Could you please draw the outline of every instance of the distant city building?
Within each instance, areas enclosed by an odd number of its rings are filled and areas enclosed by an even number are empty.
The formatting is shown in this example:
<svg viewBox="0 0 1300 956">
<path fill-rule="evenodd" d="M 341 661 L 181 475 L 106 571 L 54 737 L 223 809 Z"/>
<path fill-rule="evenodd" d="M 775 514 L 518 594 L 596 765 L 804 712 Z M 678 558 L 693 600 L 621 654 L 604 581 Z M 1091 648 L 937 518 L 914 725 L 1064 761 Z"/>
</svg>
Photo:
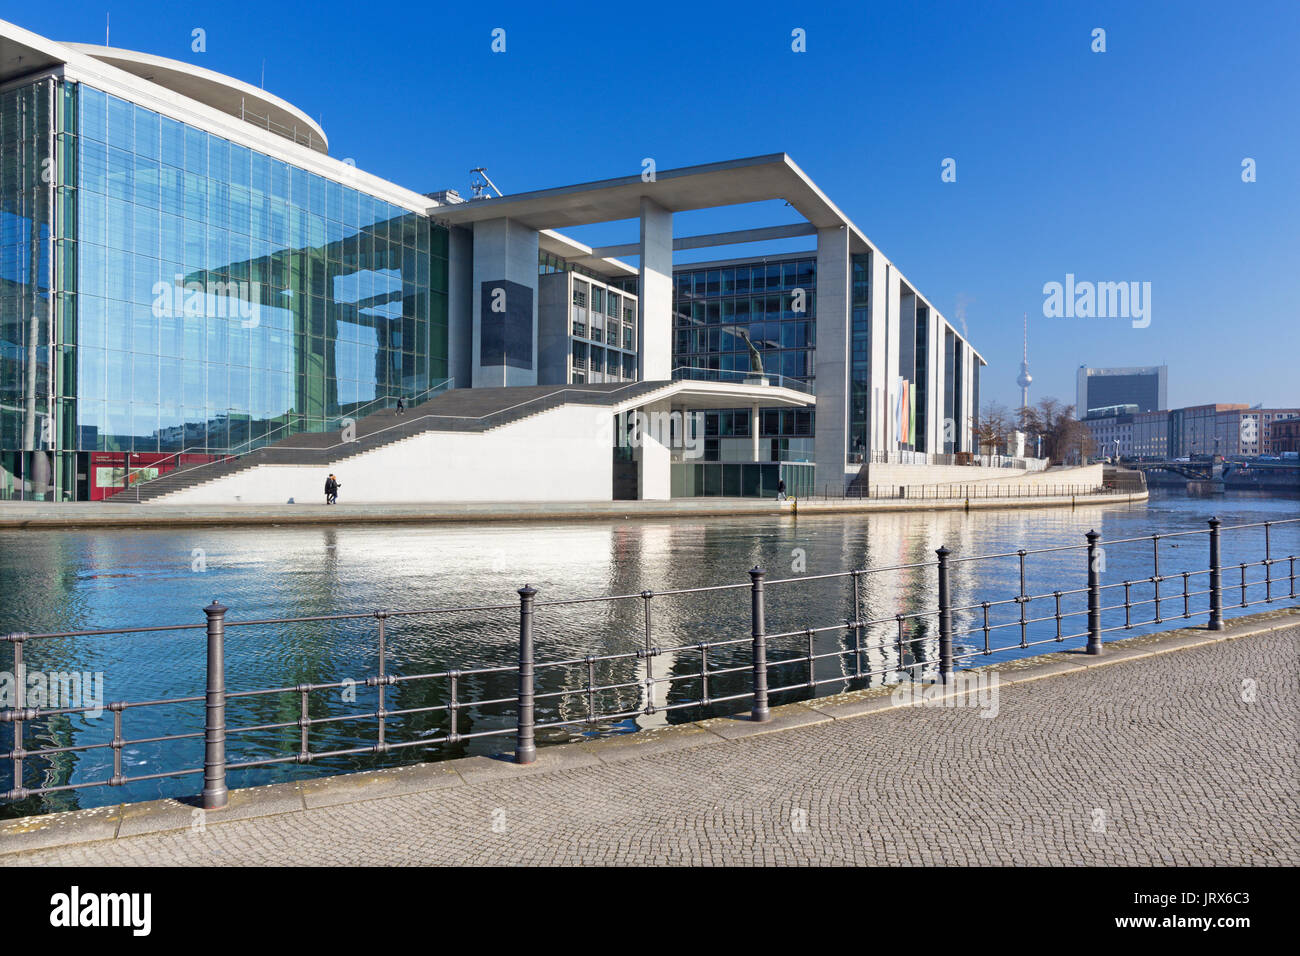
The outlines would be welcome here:
<svg viewBox="0 0 1300 956">
<path fill-rule="evenodd" d="M 1166 409 L 1134 414 L 1132 420 L 1132 433 L 1131 438 L 1132 456 L 1139 458 L 1170 458 L 1168 429 L 1169 413 Z"/>
<path fill-rule="evenodd" d="M 1294 434 L 1300 427 L 1300 409 L 1252 408 L 1243 403 L 1217 403 L 1173 409 L 1133 413 L 1132 405 L 1098 409 L 1082 421 L 1088 427 L 1101 454 L 1118 454 L 1122 457 L 1153 458 L 1174 458 L 1216 454 L 1229 458 L 1279 454 L 1283 451 L 1294 450 Z"/>
<path fill-rule="evenodd" d="M 1167 408 L 1167 365 L 1146 367 L 1102 368 L 1080 367 L 1077 373 L 1076 392 L 1076 417 L 1082 419 L 1089 416 L 1092 411 L 1120 405 L 1135 404 L 1139 412 L 1155 411 Z"/>
<path fill-rule="evenodd" d="M 1284 418 L 1275 418 L 1265 426 L 1264 454 L 1279 456 L 1288 453 L 1300 452 L 1300 415 Z"/>
</svg>

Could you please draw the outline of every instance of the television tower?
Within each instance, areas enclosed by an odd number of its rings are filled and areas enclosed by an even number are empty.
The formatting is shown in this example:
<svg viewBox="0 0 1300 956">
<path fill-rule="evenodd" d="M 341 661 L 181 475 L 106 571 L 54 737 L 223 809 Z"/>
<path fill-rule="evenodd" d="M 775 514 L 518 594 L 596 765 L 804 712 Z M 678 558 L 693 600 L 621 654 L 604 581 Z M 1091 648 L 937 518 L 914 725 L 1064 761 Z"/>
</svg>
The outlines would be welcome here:
<svg viewBox="0 0 1300 956">
<path fill-rule="evenodd" d="M 1021 408 L 1028 407 L 1028 393 L 1029 387 L 1032 382 L 1032 377 L 1029 372 L 1029 367 L 1027 353 L 1027 312 L 1024 316 L 1023 349 L 1023 355 L 1019 374 L 1016 381 L 1021 390 Z"/>
</svg>

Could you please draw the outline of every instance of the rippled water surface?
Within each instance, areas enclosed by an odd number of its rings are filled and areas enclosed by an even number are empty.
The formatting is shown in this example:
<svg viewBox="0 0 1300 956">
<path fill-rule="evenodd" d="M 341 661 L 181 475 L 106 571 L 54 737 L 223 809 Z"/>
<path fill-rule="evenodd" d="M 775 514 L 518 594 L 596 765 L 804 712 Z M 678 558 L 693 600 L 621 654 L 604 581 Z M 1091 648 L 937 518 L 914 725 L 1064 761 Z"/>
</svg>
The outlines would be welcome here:
<svg viewBox="0 0 1300 956">
<path fill-rule="evenodd" d="M 954 557 L 1081 544 L 1092 527 L 1106 540 L 1202 528 L 1212 512 L 1228 525 L 1296 517 L 1297 499 L 1240 495 L 1208 500 L 1163 494 L 1141 504 L 1058 509 L 788 517 L 317 527 L 0 531 L 0 632 L 40 632 L 203 623 L 202 607 L 215 599 L 228 607 L 229 622 L 395 609 L 502 604 L 503 609 L 391 618 L 386 621 L 386 673 L 402 676 L 512 666 L 518 660 L 518 587 L 537 587 L 537 660 L 580 662 L 538 672 L 539 714 L 541 742 L 702 717 L 702 708 L 675 706 L 701 697 L 699 642 L 736 638 L 737 644 L 710 651 L 712 699 L 748 690 L 749 587 L 650 599 L 652 656 L 630 656 L 646 647 L 643 592 L 748 582 L 747 569 L 761 565 L 772 580 L 933 562 L 935 549 L 946 544 Z M 358 686 L 317 691 L 309 699 L 312 719 L 374 712 L 378 691 L 363 682 L 378 671 L 378 621 L 371 615 L 357 620 L 232 627 L 227 632 L 227 688 L 232 692 L 356 679 Z M 463 705 L 513 695 L 515 674 L 504 671 L 462 675 L 456 687 L 458 741 L 446 742 L 451 686 L 446 678 L 405 681 L 385 690 L 388 710 L 417 711 L 387 718 L 386 740 L 419 744 L 390 754 L 324 757 L 305 767 L 291 761 L 231 773 L 231 786 L 246 786 L 295 776 L 510 749 L 510 736 L 472 736 L 511 728 L 513 704 Z M 28 672 L 71 671 L 103 674 L 105 700 L 143 701 L 203 694 L 205 675 L 205 633 L 199 630 L 35 640 L 25 643 Z M 880 681 L 881 676 L 853 677 L 854 588 L 850 578 L 833 577 L 768 587 L 768 632 L 778 634 L 812 628 L 818 660 L 814 676 L 821 695 Z M 858 584 L 859 620 L 877 621 L 858 636 L 863 673 L 897 668 L 897 614 L 910 615 L 935 606 L 936 574 L 929 566 L 864 575 Z M 196 793 L 201 777 L 184 776 L 29 798 L 0 815 Z M 994 605 L 990 647 L 1017 645 L 985 657 L 980 607 L 956 614 L 957 644 L 978 665 L 1059 647 L 1021 649 L 1018 605 Z M 1019 562 L 1013 557 L 953 564 L 954 605 L 1004 601 L 1019 593 Z M 57 786 L 105 779 L 114 772 L 111 750 L 99 748 L 26 761 L 25 786 Z M 51 717 L 25 724 L 25 748 L 80 746 L 112 739 L 112 715 Z M 126 709 L 122 718 L 126 740 L 202 732 L 201 702 Z M 127 777 L 202 766 L 202 740 L 195 737 L 125 747 L 121 760 Z M 1086 585 L 1086 554 L 1075 550 L 1030 556 L 1025 593 L 1044 596 Z M 291 691 L 230 701 L 232 728 L 296 722 L 302 697 Z M 297 725 L 231 736 L 230 762 L 292 756 L 301 748 Z M 314 725 L 309 744 L 314 753 L 372 745 L 378 722 L 371 717 Z M 1103 583 L 1144 578 L 1153 574 L 1150 543 L 1106 546 Z M 936 633 L 931 617 L 905 618 L 904 664 L 926 677 L 934 667 Z M 1207 538 L 1197 535 L 1160 544 L 1162 575 L 1205 567 Z M 1263 558 L 1262 528 L 1224 534 L 1225 563 Z M 598 713 L 619 715 L 587 726 L 587 656 L 628 656 L 593 663 Z M 808 636 L 798 633 L 772 639 L 771 660 L 807 654 Z M 1300 535 L 1295 525 L 1271 529 L 1273 556 L 1296 554 Z M 806 684 L 807 664 L 773 668 L 773 688 Z M 1161 586 L 1165 618 L 1183 613 L 1182 584 L 1176 579 Z M 609 594 L 633 596 L 620 602 L 552 606 L 545 602 Z M 1026 626 L 1029 642 L 1056 634 L 1054 619 Z M 1051 596 L 1029 603 L 1026 618 L 1053 617 Z M 0 791 L 12 787 L 12 761 L 0 761 Z M 0 672 L 13 671 L 12 646 L 0 646 Z M 656 713 L 640 715 L 648 676 Z M 1065 614 L 1083 608 L 1082 594 L 1064 596 Z M 1065 617 L 1063 634 L 1083 631 L 1082 617 Z M 0 728 L 0 753 L 10 749 L 12 724 Z M 1104 624 L 1123 628 L 1123 610 L 1108 611 Z M 1133 600 L 1151 597 L 1151 585 L 1134 584 Z M 1132 610 L 1133 623 L 1153 616 L 1146 604 Z M 808 693 L 799 688 L 774 697 L 774 704 Z M 1205 588 L 1205 577 L 1191 577 L 1189 591 Z M 1113 590 L 1103 604 L 1122 603 L 1122 591 Z M 1108 632 L 1108 640 L 1152 628 Z M 1249 586 L 1249 600 L 1263 598 L 1263 587 Z M 1272 568 L 1275 579 L 1289 574 L 1285 562 Z"/>
</svg>

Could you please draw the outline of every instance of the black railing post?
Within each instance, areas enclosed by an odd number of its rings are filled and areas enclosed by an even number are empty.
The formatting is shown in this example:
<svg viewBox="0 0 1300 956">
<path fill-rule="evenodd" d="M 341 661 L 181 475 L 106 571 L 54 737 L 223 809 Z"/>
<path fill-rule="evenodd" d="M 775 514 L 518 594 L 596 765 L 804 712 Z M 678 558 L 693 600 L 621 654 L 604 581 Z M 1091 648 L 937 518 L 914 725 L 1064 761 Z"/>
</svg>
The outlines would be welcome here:
<svg viewBox="0 0 1300 956">
<path fill-rule="evenodd" d="M 1101 653 L 1100 594 L 1100 551 L 1098 545 L 1100 534 L 1094 530 L 1090 530 L 1086 535 L 1087 542 L 1088 580 L 1088 634 L 1086 653 L 1096 655 Z"/>
<path fill-rule="evenodd" d="M 529 584 L 518 590 L 520 599 L 520 626 L 517 719 L 517 733 L 515 762 L 519 764 L 530 764 L 536 760 L 536 750 L 534 736 L 534 656 L 533 633 L 533 609 L 536 590 Z"/>
<path fill-rule="evenodd" d="M 1222 609 L 1222 588 L 1220 538 L 1220 519 L 1216 517 L 1209 518 L 1209 543 L 1210 547 L 1209 560 L 1209 614 L 1208 629 L 1217 631 L 1224 628 Z"/>
<path fill-rule="evenodd" d="M 226 724 L 225 717 L 226 695 L 224 668 L 224 618 L 228 609 L 215 600 L 203 609 L 207 619 L 207 686 L 206 690 L 204 784 L 201 796 L 202 810 L 215 810 L 225 808 L 228 802 L 228 790 L 226 782 Z"/>
<path fill-rule="evenodd" d="M 752 633 L 753 702 L 751 719 L 756 722 L 765 722 L 771 719 L 768 701 L 768 691 L 766 649 L 764 583 L 765 571 L 756 566 L 749 572 L 752 584 L 751 593 Z"/>
<path fill-rule="evenodd" d="M 948 557 L 951 552 L 945 546 L 937 549 L 938 565 L 939 641 L 940 666 L 939 671 L 939 681 L 945 684 L 950 683 L 953 667 L 952 626 L 949 579 Z"/>
</svg>

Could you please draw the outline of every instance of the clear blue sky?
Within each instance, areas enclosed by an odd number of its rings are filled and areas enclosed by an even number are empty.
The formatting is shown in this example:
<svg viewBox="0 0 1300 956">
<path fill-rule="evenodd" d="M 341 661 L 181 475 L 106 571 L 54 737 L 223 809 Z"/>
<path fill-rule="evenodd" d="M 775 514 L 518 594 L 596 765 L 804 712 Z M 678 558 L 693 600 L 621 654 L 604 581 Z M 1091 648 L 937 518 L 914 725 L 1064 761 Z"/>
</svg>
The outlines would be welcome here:
<svg viewBox="0 0 1300 956">
<path fill-rule="evenodd" d="M 506 193 L 637 173 L 648 155 L 660 169 L 785 150 L 936 306 L 957 323 L 960 303 L 971 341 L 987 359 L 983 396 L 1014 404 L 1022 313 L 1029 312 L 1033 393 L 1073 401 L 1076 366 L 1169 363 L 1170 405 L 1223 401 L 1300 404 L 1300 3 L 861 2 L 842 5 L 656 3 L 464 4 L 257 1 L 69 3 L 12 7 L 3 17 L 52 38 L 103 43 L 106 12 L 111 14 L 111 44 L 181 59 L 258 84 L 265 61 L 265 87 L 322 119 L 334 155 L 419 192 L 453 186 L 468 194 L 469 168 L 483 164 Z M 1152 324 L 1137 330 L 1125 319 L 1045 319 L 1042 286 L 1068 273 L 1082 280 L 1151 282 Z M 632 224 L 581 231 L 587 241 L 630 241 Z M 789 218 L 789 209 L 739 210 L 754 225 Z M 941 183 L 940 164 L 946 156 L 957 160 L 957 182 Z M 507 53 L 490 52 L 491 30 L 506 29 Z M 807 53 L 791 52 L 791 29 L 807 31 Z M 207 52 L 190 51 L 194 27 L 207 30 Z M 1241 162 L 1256 160 L 1258 182 L 1242 183 Z M 1107 52 L 1092 53 L 1092 30 L 1105 28 Z M 680 229 L 708 228 L 708 216 L 684 217 Z"/>
</svg>

